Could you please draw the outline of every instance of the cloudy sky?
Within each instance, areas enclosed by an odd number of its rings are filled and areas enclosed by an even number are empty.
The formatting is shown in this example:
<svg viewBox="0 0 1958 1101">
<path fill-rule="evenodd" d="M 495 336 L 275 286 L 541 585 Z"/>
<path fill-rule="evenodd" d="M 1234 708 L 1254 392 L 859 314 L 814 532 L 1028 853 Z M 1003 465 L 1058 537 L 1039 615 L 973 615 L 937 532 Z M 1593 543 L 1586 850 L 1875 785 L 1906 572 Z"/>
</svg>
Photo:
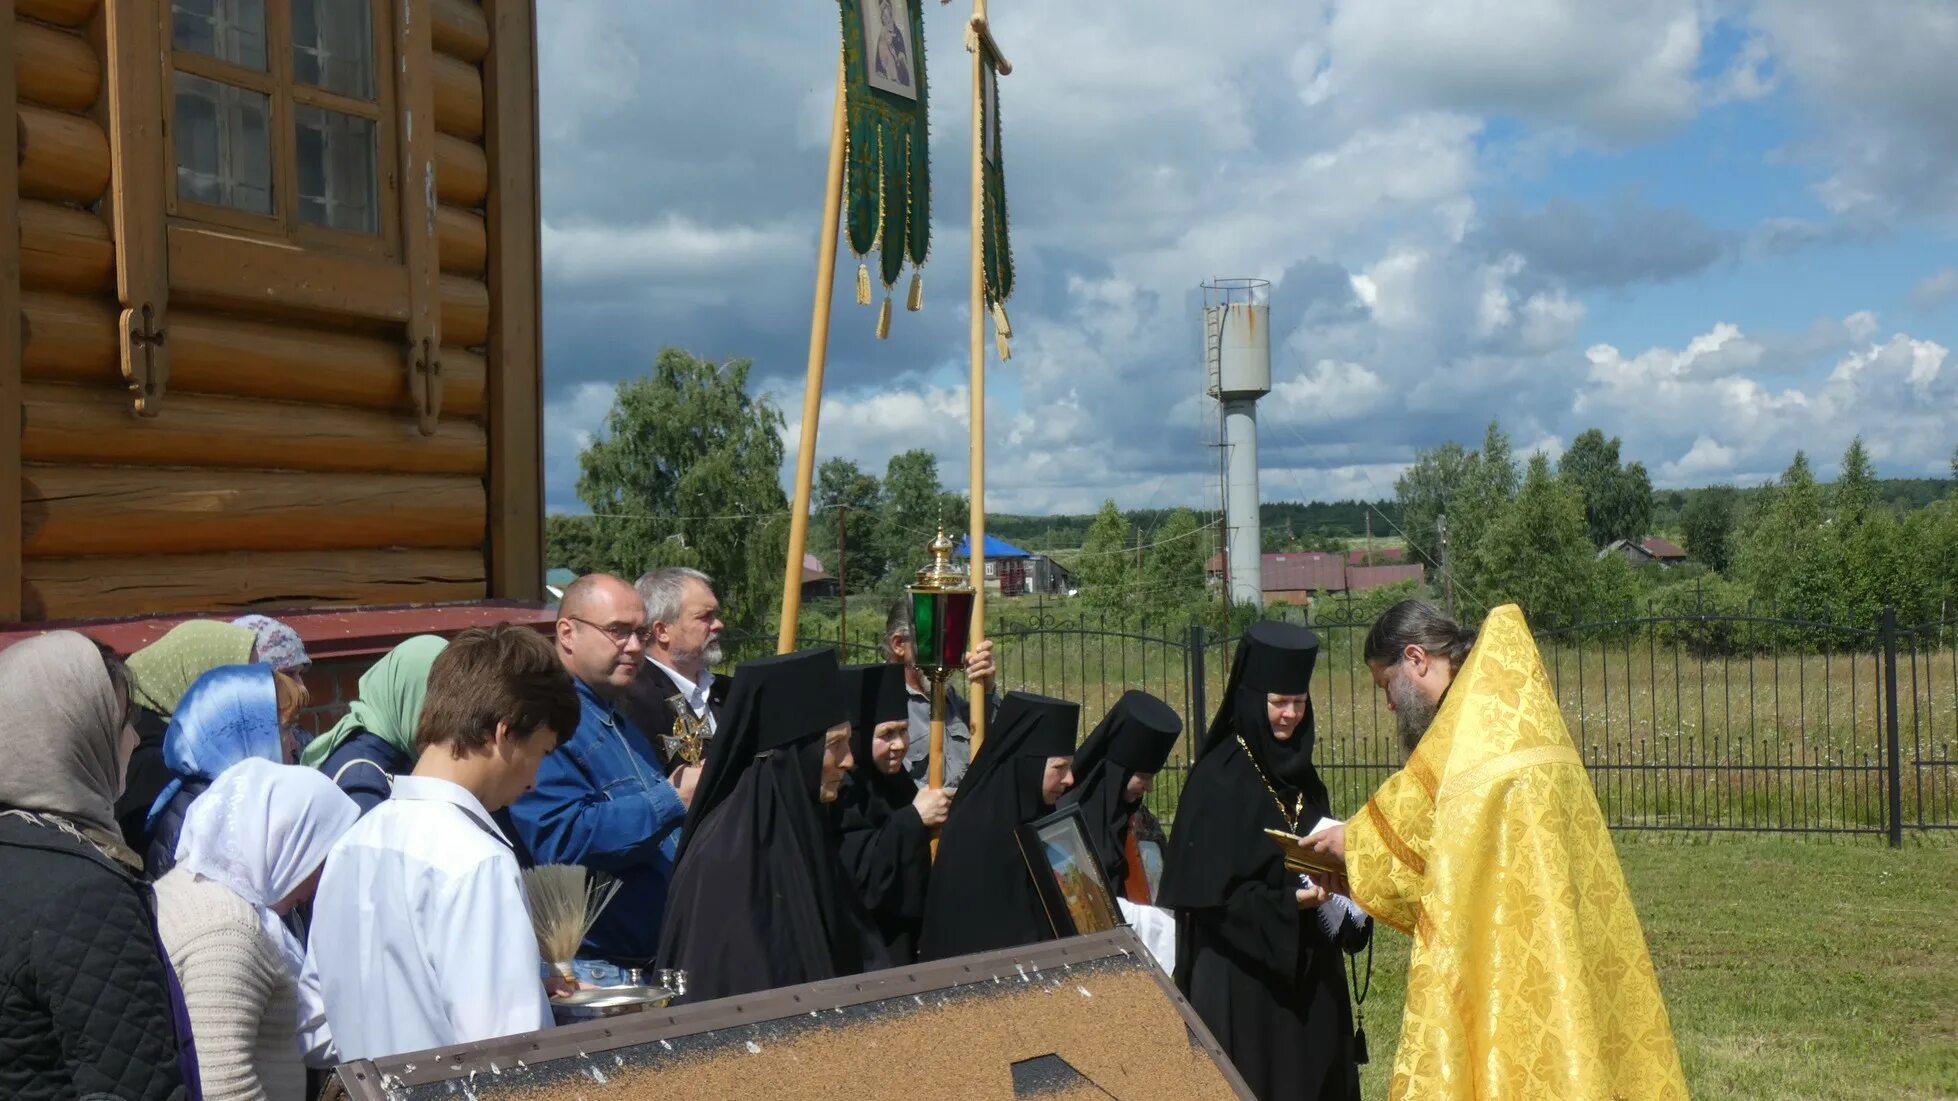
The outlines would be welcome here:
<svg viewBox="0 0 1958 1101">
<path fill-rule="evenodd" d="M 1260 405 L 1262 488 L 1267 500 L 1386 495 L 1415 450 L 1450 439 L 1471 441 L 1498 415 L 1520 445 L 1552 451 L 1590 425 L 1619 436 L 1662 486 L 1762 480 L 1807 447 L 1826 476 L 1851 436 L 1860 432 L 1886 475 L 1942 475 L 1958 435 L 1958 143 L 1958 7 L 1943 0 L 1509 0 L 1094 4 L 993 0 L 993 28 L 1016 71 L 1000 83 L 1015 259 L 1014 358 L 989 374 L 989 505 L 998 511 L 1085 511 L 1110 496 L 1126 507 L 1213 502 L 1216 470 L 1201 393 L 1200 282 L 1216 275 L 1272 280 L 1274 392 Z M 540 33 L 548 502 L 574 510 L 578 447 L 602 422 L 616 381 L 643 371 L 664 344 L 716 358 L 746 356 L 797 432 L 838 30 L 830 0 L 733 4 L 708 0 L 581 0 L 543 5 Z M 936 192 L 924 313 L 897 312 L 891 340 L 872 339 L 873 311 L 853 305 L 854 259 L 842 259 L 818 457 L 847 456 L 878 472 L 895 450 L 932 446 L 949 484 L 964 484 L 969 103 L 961 30 L 969 4 L 926 2 Z"/>
</svg>

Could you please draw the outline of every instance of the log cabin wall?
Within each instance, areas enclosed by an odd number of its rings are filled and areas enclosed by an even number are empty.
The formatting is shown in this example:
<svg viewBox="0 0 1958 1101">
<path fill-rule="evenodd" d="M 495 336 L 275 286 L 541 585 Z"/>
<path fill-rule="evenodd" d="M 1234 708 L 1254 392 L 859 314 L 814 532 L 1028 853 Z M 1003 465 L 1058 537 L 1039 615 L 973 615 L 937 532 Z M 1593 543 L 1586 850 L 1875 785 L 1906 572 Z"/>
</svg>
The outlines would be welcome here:
<svg viewBox="0 0 1958 1101">
<path fill-rule="evenodd" d="M 534 0 L 374 0 L 371 105 L 290 84 L 291 0 L 268 0 L 264 59 L 273 151 L 271 215 L 202 206 L 181 196 L 168 111 L 174 79 L 230 71 L 172 51 L 170 5 L 150 0 L 0 0 L 0 15 L 15 37 L 8 55 L 17 103 L 15 179 L 0 184 L 19 238 L 0 250 L 0 290 L 19 289 L 0 346 L 17 352 L 0 372 L 0 416 L 18 407 L 21 432 L 0 442 L 0 476 L 17 470 L 22 494 L 0 513 L 0 618 L 35 621 L 192 611 L 538 598 L 542 594 Z M 278 130 L 320 103 L 372 128 L 378 205 L 367 236 L 324 232 L 296 210 L 294 154 Z"/>
</svg>

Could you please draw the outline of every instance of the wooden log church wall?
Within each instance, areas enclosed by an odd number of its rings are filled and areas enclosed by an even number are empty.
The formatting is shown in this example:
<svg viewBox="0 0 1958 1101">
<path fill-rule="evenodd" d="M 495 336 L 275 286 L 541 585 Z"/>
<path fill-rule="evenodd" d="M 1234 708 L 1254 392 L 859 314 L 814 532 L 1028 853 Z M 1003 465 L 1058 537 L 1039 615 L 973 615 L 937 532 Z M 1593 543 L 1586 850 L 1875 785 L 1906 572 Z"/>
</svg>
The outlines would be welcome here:
<svg viewBox="0 0 1958 1101">
<path fill-rule="evenodd" d="M 0 320 L 0 418 L 14 418 L 20 430 L 0 432 L 0 484 L 18 483 L 19 494 L 0 493 L 0 620 L 32 621 L 205 610 L 541 597 L 542 519 L 534 0 L 387 0 L 389 48 L 376 59 L 376 79 L 392 80 L 393 124 L 377 128 L 385 211 L 396 210 L 398 247 L 391 256 L 306 247 L 167 214 L 163 202 L 173 161 L 152 96 L 169 95 L 167 3 L 156 0 L 0 0 L 0 22 L 14 38 L 0 54 L 0 94 L 12 89 L 18 122 L 0 137 L 0 223 L 18 227 L 0 243 Z M 132 401 L 145 346 L 159 358 L 152 407 L 139 416 Z M 433 361 L 440 416 L 422 416 L 431 389 L 414 365 Z"/>
</svg>

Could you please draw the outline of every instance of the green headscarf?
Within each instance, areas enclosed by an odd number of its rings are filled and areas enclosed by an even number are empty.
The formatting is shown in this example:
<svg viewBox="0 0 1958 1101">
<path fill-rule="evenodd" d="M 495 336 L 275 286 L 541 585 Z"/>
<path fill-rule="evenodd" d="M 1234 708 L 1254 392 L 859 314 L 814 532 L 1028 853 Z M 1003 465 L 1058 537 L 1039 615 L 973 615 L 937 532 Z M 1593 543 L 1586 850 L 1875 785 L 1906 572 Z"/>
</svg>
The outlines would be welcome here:
<svg viewBox="0 0 1958 1101">
<path fill-rule="evenodd" d="M 194 620 L 179 624 L 155 642 L 134 653 L 126 662 L 132 678 L 132 697 L 136 703 L 166 718 L 171 717 L 183 696 L 201 675 L 217 667 L 251 663 L 256 637 L 251 629 L 214 621 Z"/>
<path fill-rule="evenodd" d="M 415 737 L 432 663 L 448 644 L 446 639 L 433 635 L 417 635 L 397 645 L 359 677 L 359 697 L 350 706 L 349 711 L 334 727 L 305 746 L 300 763 L 319 768 L 330 754 L 357 730 L 366 730 L 413 759 L 415 755 Z"/>
</svg>

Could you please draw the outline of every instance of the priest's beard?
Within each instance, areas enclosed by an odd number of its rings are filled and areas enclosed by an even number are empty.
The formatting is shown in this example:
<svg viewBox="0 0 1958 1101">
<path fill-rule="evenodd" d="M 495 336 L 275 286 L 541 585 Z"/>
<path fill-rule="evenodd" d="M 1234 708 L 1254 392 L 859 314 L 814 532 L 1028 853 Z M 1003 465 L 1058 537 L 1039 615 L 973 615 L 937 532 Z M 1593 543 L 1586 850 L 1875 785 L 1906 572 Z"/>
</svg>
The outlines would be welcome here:
<svg viewBox="0 0 1958 1101">
<path fill-rule="evenodd" d="M 1388 681 L 1387 694 L 1394 707 L 1399 737 L 1405 755 L 1411 757 L 1439 709 L 1439 702 L 1430 700 L 1413 679 L 1397 670 Z"/>
</svg>

